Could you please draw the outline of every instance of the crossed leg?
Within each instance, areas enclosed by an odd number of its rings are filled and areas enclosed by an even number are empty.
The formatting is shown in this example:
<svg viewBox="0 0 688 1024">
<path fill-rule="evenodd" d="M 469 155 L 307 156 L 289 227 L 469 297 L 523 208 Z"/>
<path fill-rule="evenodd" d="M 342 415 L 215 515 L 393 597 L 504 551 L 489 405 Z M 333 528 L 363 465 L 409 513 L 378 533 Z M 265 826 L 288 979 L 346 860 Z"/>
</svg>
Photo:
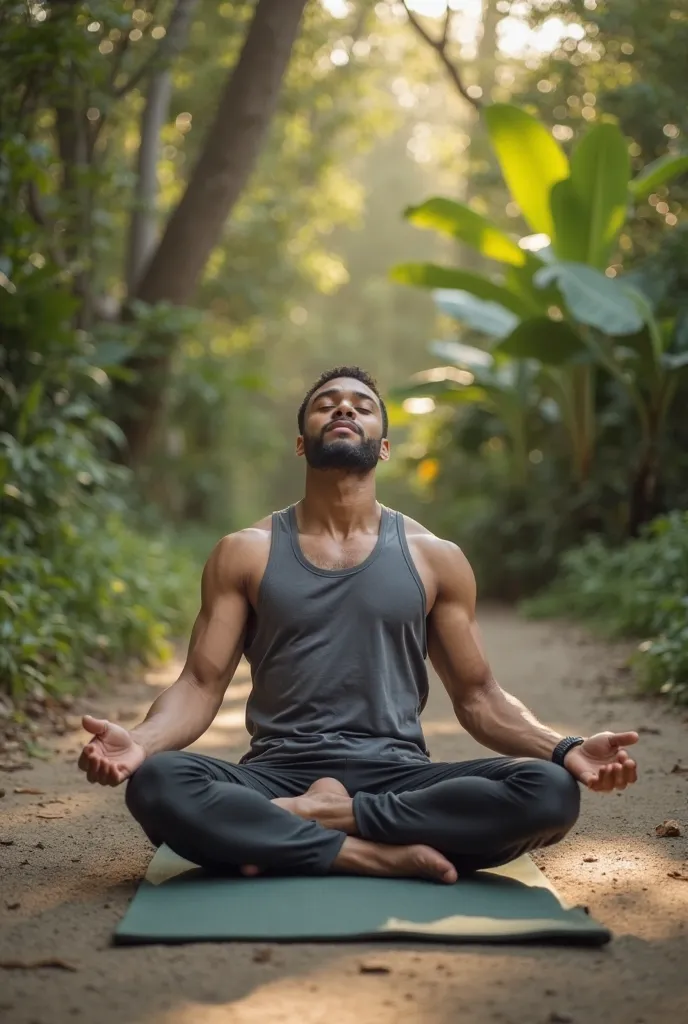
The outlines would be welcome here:
<svg viewBox="0 0 688 1024">
<path fill-rule="evenodd" d="M 403 765 L 368 767 L 359 773 L 371 792 L 359 787 L 353 770 L 354 798 L 335 780 L 322 780 L 326 785 L 311 789 L 299 797 L 276 799 L 276 804 L 302 818 L 365 840 L 402 846 L 424 844 L 462 874 L 506 863 L 523 853 L 562 840 L 578 818 L 580 799 L 578 784 L 565 769 L 543 760 L 497 757 L 453 764 Z M 444 872 L 443 881 L 454 881 L 457 872 Z M 341 852 L 346 855 L 346 843 Z"/>
<path fill-rule="evenodd" d="M 311 769 L 275 771 L 231 764 L 213 758 L 186 752 L 166 752 L 149 757 L 131 778 L 125 795 L 128 808 L 155 846 L 164 843 L 181 856 L 210 870 L 243 870 L 249 874 L 273 870 L 289 873 L 324 874 L 332 871 L 364 874 L 427 877 L 442 881 L 454 881 L 457 873 L 443 856 L 423 844 L 395 844 L 366 841 L 306 816 L 297 815 L 281 803 L 288 795 L 309 793 L 308 798 L 323 800 L 332 784 L 318 785 Z"/>
</svg>

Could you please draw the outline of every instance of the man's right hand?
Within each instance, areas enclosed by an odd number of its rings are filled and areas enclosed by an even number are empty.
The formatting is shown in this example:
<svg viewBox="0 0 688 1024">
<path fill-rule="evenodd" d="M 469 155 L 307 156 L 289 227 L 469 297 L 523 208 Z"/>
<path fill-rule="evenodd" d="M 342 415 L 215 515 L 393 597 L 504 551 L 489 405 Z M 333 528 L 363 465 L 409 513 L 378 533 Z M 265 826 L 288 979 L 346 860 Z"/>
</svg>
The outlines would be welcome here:
<svg viewBox="0 0 688 1024">
<path fill-rule="evenodd" d="M 93 736 L 92 740 L 84 747 L 77 766 L 86 773 L 89 782 L 104 785 L 117 786 L 130 777 L 145 759 L 146 753 L 144 749 L 125 728 L 105 720 L 100 720 L 86 714 L 82 720 L 83 728 Z"/>
</svg>

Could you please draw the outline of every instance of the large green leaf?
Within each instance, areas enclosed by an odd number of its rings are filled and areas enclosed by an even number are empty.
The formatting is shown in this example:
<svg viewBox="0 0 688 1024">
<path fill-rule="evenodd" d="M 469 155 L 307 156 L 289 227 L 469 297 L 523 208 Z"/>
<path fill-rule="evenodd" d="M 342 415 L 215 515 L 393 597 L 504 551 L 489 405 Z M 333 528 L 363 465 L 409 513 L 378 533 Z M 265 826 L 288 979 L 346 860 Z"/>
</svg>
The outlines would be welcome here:
<svg viewBox="0 0 688 1024">
<path fill-rule="evenodd" d="M 561 365 L 586 354 L 587 350 L 582 340 L 565 321 L 555 321 L 545 317 L 523 320 L 508 337 L 501 341 L 494 351 L 519 359 L 535 359 L 545 365 Z"/>
<path fill-rule="evenodd" d="M 688 153 L 680 154 L 667 154 L 659 158 L 648 165 L 630 182 L 630 191 L 633 198 L 637 201 L 645 199 L 658 187 L 678 176 L 688 172 Z"/>
<path fill-rule="evenodd" d="M 559 296 L 555 286 L 546 290 L 536 287 L 534 279 L 537 272 L 543 265 L 548 265 L 552 260 L 550 247 L 546 247 L 544 251 L 546 255 L 545 259 L 541 254 L 543 249 L 537 253 L 527 252 L 527 263 L 522 267 L 506 266 L 503 281 L 504 286 L 519 297 L 522 301 L 528 305 L 530 316 L 545 315 L 549 307 L 559 302 Z"/>
<path fill-rule="evenodd" d="M 487 258 L 516 266 L 522 266 L 526 259 L 525 253 L 516 242 L 485 218 L 465 205 L 446 198 L 436 197 L 405 211 L 406 218 L 415 226 L 434 229 L 467 244 Z"/>
<path fill-rule="evenodd" d="M 643 319 L 633 298 L 629 295 L 620 281 L 609 277 L 594 268 L 579 263 L 561 262 L 542 268 L 536 275 L 536 284 L 544 286 L 556 281 L 563 295 L 570 313 L 582 324 L 594 327 L 611 336 L 637 333 L 643 327 Z"/>
<path fill-rule="evenodd" d="M 684 369 L 688 367 L 688 352 L 682 352 L 680 353 L 664 353 L 662 356 L 662 363 L 666 369 L 673 371 Z"/>
<path fill-rule="evenodd" d="M 626 140 L 616 124 L 602 123 L 588 130 L 574 149 L 571 160 L 571 182 L 579 203 L 585 212 L 588 243 L 584 261 L 603 270 L 607 266 L 612 251 L 627 215 L 630 161 Z"/>
<path fill-rule="evenodd" d="M 449 289 L 437 289 L 433 296 L 439 310 L 449 316 L 493 338 L 501 338 L 508 334 L 518 323 L 519 317 L 513 312 L 494 302 L 481 299 L 464 291 Z"/>
<path fill-rule="evenodd" d="M 554 228 L 552 239 L 552 248 L 559 260 L 582 262 L 587 262 L 590 235 L 588 214 L 577 193 L 571 178 L 566 178 L 556 183 L 552 188 L 550 199 Z"/>
<path fill-rule="evenodd" d="M 554 228 L 550 207 L 550 193 L 553 186 L 559 181 L 569 176 L 569 165 L 566 155 L 543 124 L 520 108 L 507 104 L 492 104 L 485 108 L 484 115 L 492 145 L 499 160 L 504 178 L 513 197 L 533 231 L 552 236 Z"/>
<path fill-rule="evenodd" d="M 465 291 L 481 299 L 497 303 L 521 317 L 529 315 L 531 310 L 525 301 L 505 287 L 493 282 L 488 278 L 472 272 L 453 268 L 447 268 L 428 263 L 409 263 L 395 266 L 390 272 L 391 279 L 403 284 L 433 289 L 452 289 Z"/>
<path fill-rule="evenodd" d="M 476 347 L 459 342 L 439 340 L 430 343 L 429 350 L 434 354 L 461 368 L 466 368 L 472 371 L 481 371 L 491 368 L 495 361 L 492 354 Z"/>
<path fill-rule="evenodd" d="M 408 398 L 423 397 L 433 397 L 436 401 L 455 402 L 484 402 L 486 398 L 486 393 L 482 387 L 478 387 L 472 384 L 461 384 L 449 378 L 439 379 L 430 379 L 434 374 L 438 375 L 443 368 L 439 367 L 426 371 L 413 377 L 409 383 L 391 389 L 389 396 L 392 401 L 401 402 Z"/>
</svg>

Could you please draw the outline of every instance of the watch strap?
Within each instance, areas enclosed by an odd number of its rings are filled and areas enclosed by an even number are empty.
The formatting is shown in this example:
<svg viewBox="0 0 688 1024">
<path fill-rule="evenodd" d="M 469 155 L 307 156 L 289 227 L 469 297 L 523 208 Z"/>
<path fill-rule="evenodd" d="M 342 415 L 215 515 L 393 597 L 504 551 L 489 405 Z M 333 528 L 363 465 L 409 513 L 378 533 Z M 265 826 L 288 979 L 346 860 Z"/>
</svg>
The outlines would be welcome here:
<svg viewBox="0 0 688 1024">
<path fill-rule="evenodd" d="M 551 759 L 554 763 L 563 767 L 565 758 L 569 751 L 576 746 L 580 745 L 585 742 L 583 737 L 576 737 L 570 736 L 562 739 L 556 746 L 553 751 Z"/>
</svg>

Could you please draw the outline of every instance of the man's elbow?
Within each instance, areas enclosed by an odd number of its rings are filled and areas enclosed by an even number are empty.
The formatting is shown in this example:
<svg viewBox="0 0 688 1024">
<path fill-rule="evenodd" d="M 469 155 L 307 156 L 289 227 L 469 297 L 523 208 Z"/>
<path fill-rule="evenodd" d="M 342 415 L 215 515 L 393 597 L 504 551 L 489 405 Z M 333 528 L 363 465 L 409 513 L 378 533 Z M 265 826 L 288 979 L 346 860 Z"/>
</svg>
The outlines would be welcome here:
<svg viewBox="0 0 688 1024">
<path fill-rule="evenodd" d="M 484 709 L 488 706 L 494 697 L 501 689 L 492 674 L 488 672 L 475 679 L 468 685 L 464 685 L 453 697 L 453 705 L 456 716 L 460 724 L 469 731 L 471 727 Z"/>
</svg>

